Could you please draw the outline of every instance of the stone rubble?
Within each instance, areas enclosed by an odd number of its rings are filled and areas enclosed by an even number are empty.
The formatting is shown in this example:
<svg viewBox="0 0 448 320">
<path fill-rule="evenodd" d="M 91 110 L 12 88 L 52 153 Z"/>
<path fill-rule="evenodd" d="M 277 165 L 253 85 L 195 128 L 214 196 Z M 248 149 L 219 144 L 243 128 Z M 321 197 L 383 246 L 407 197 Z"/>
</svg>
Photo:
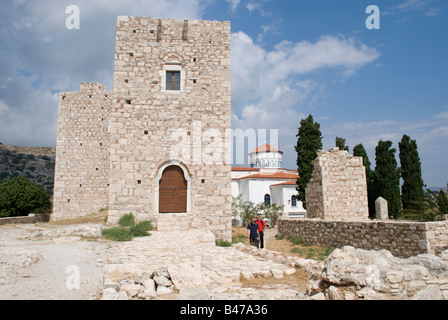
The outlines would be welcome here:
<svg viewBox="0 0 448 320">
<path fill-rule="evenodd" d="M 215 238 L 212 233 L 198 230 L 176 232 L 176 238 L 169 232 L 153 232 L 150 237 L 138 238 L 130 242 L 122 243 L 114 247 L 105 266 L 103 299 L 124 299 L 122 292 L 127 292 L 127 299 L 184 299 L 188 300 L 205 299 L 309 299 L 307 295 L 291 285 L 285 284 L 260 285 L 255 288 L 242 285 L 241 281 L 252 281 L 257 284 L 257 279 L 280 279 L 295 274 L 298 268 L 306 269 L 319 263 L 314 261 L 301 259 L 293 259 L 279 252 L 248 247 L 240 243 L 227 248 L 215 246 Z"/>
<path fill-rule="evenodd" d="M 331 300 L 355 300 L 359 299 L 370 300 L 448 300 L 448 271 L 447 256 L 448 250 L 444 251 L 441 256 L 423 254 L 405 259 L 394 257 L 388 250 L 370 251 L 347 246 L 336 250 L 326 259 L 322 274 L 322 278 L 313 292 L 322 292 Z"/>
</svg>

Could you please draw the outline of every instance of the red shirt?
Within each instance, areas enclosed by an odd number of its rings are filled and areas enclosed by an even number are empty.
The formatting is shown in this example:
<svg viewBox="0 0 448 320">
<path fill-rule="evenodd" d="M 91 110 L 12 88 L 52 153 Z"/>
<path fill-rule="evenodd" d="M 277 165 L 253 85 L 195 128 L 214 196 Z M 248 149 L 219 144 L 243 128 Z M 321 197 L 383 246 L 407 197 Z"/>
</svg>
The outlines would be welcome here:
<svg viewBox="0 0 448 320">
<path fill-rule="evenodd" d="M 259 227 L 258 231 L 259 229 L 259 232 L 263 232 L 264 229 L 262 228 L 267 226 L 266 225 L 265 222 L 261 219 L 259 220 L 255 220 L 256 224 L 257 223 Z"/>
</svg>

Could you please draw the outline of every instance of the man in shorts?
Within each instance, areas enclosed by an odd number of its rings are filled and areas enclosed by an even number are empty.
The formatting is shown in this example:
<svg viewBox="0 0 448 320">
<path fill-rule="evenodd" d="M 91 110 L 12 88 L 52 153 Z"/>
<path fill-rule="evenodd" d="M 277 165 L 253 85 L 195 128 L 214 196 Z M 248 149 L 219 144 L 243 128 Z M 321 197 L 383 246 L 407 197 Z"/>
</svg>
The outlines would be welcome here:
<svg viewBox="0 0 448 320">
<path fill-rule="evenodd" d="M 247 227 L 247 234 L 249 241 L 251 245 L 255 245 L 258 249 L 259 237 L 259 230 L 258 232 L 259 227 L 258 223 L 256 223 L 254 218 L 252 217 L 250 222 Z"/>
</svg>

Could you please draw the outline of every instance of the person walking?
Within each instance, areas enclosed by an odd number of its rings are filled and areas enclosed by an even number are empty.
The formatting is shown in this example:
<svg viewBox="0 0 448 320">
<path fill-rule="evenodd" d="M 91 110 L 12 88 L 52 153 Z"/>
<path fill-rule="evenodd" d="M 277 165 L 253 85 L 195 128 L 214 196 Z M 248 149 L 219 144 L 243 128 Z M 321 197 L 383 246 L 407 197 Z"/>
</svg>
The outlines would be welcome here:
<svg viewBox="0 0 448 320">
<path fill-rule="evenodd" d="M 260 217 L 260 215 L 257 215 L 256 223 L 257 223 L 259 228 L 258 229 L 259 234 L 260 248 L 263 249 L 264 247 L 264 228 L 266 228 L 266 223 Z"/>
<path fill-rule="evenodd" d="M 259 233 L 258 229 L 259 229 L 258 223 L 256 223 L 254 217 L 252 217 L 250 222 L 247 227 L 247 237 L 248 235 L 249 242 L 251 245 L 255 245 L 258 249 L 259 237 Z"/>
</svg>

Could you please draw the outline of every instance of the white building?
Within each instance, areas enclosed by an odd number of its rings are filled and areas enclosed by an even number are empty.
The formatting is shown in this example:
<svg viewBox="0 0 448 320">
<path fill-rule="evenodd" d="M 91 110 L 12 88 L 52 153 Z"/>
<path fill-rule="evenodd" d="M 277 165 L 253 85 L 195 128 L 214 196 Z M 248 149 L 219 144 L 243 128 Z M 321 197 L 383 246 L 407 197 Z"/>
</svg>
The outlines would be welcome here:
<svg viewBox="0 0 448 320">
<path fill-rule="evenodd" d="M 249 153 L 249 159 L 251 167 L 232 167 L 232 196 L 236 197 L 241 194 L 244 201 L 251 201 L 257 204 L 261 202 L 268 204 L 273 203 L 283 206 L 283 215 L 288 215 L 291 217 L 303 217 L 305 213 L 302 202 L 297 200 L 296 181 L 298 177 L 297 170 L 282 168 L 282 156 L 283 152 L 267 144 L 264 144 L 255 149 L 253 152 Z"/>
</svg>

